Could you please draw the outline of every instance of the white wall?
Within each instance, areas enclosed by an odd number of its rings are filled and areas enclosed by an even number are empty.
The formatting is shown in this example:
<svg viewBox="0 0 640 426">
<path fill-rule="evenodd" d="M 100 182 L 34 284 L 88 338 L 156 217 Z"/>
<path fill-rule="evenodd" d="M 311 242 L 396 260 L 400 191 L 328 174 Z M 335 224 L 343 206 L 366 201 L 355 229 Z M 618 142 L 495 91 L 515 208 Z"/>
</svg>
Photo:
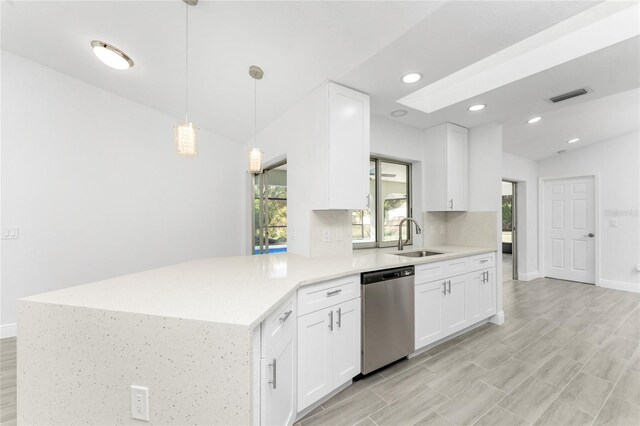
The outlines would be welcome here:
<svg viewBox="0 0 640 426">
<path fill-rule="evenodd" d="M 502 125 L 494 123 L 469 129 L 469 211 L 496 211 L 496 241 L 501 241 L 501 215 L 502 197 L 501 192 L 502 170 Z M 497 283 L 497 314 L 492 321 L 501 324 L 504 319 L 502 296 L 502 282 L 501 278 L 502 264 L 502 251 L 501 244 L 498 244 L 498 249 L 496 266 L 498 271 L 496 279 Z"/>
<path fill-rule="evenodd" d="M 606 287 L 636 291 L 640 291 L 640 272 L 635 270 L 636 264 L 640 263 L 640 218 L 638 214 L 640 207 L 640 134 L 636 132 L 598 143 L 538 162 L 539 177 L 556 177 L 575 176 L 598 173 L 600 181 L 597 189 L 599 200 L 599 229 L 600 261 L 599 284 Z M 615 217 L 608 212 L 617 210 L 621 212 L 622 216 Z M 613 228 L 610 221 L 616 222 Z"/>
<path fill-rule="evenodd" d="M 538 267 L 538 228 L 537 224 L 538 208 L 538 166 L 535 161 L 503 152 L 502 159 L 502 178 L 517 182 L 517 198 L 516 202 L 517 212 L 517 253 L 518 279 L 525 281 L 537 278 L 539 274 Z"/>
<path fill-rule="evenodd" d="M 3 334 L 11 334 L 15 322 L 17 298 L 201 257 L 240 254 L 242 250 L 238 232 L 243 226 L 240 217 L 243 201 L 242 173 L 246 170 L 242 145 L 206 131 L 200 133 L 200 154 L 195 160 L 176 156 L 173 135 L 175 123 L 182 117 L 170 117 L 7 52 L 2 51 L 2 227 L 20 227 L 20 239 L 2 241 L 2 315 Z"/>
</svg>

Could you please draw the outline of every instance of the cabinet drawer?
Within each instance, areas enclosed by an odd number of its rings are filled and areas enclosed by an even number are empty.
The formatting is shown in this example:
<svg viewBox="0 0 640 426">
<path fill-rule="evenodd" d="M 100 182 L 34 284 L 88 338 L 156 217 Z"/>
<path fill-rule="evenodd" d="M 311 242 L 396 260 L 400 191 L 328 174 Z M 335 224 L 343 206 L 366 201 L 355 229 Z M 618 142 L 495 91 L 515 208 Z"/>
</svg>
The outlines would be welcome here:
<svg viewBox="0 0 640 426">
<path fill-rule="evenodd" d="M 476 270 L 494 267 L 496 262 L 495 257 L 495 253 L 491 252 L 493 253 L 489 253 L 478 255 L 472 256 L 468 259 L 470 264 L 469 267 L 470 271 L 474 271 Z"/>
<path fill-rule="evenodd" d="M 415 266 L 415 284 L 421 284 L 429 282 L 443 278 L 447 275 L 446 268 L 446 261 L 436 262 L 418 265 Z"/>
<path fill-rule="evenodd" d="M 353 275 L 347 277 L 341 278 L 303 287 L 298 290 L 298 304 L 299 316 L 303 315 L 355 298 L 360 297 L 360 275 Z"/>
<path fill-rule="evenodd" d="M 263 356 L 271 353 L 273 349 L 283 337 L 289 335 L 289 330 L 295 330 L 295 324 L 297 316 L 296 303 L 296 297 L 292 296 L 282 304 L 268 317 L 263 321 L 262 342 L 262 352 Z"/>
<path fill-rule="evenodd" d="M 455 275 L 466 274 L 469 270 L 469 257 L 463 257 L 461 258 L 453 259 L 446 262 L 445 268 L 446 270 L 446 276 L 450 277 Z"/>
<path fill-rule="evenodd" d="M 462 257 L 445 261 L 429 263 L 415 266 L 415 284 L 421 284 L 445 278 L 467 273 L 469 270 L 469 257 Z"/>
</svg>

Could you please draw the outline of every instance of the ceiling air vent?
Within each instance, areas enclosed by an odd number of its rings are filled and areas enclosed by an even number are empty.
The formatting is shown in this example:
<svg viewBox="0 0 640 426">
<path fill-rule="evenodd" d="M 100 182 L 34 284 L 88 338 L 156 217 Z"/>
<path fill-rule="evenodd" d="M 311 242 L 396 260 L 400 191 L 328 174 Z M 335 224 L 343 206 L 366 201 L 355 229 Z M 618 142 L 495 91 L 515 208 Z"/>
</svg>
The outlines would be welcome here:
<svg viewBox="0 0 640 426">
<path fill-rule="evenodd" d="M 559 95 L 551 97 L 546 101 L 548 101 L 552 103 L 556 103 L 570 99 L 576 97 L 584 95 L 591 92 L 591 89 L 587 88 L 582 88 L 575 90 Z"/>
</svg>

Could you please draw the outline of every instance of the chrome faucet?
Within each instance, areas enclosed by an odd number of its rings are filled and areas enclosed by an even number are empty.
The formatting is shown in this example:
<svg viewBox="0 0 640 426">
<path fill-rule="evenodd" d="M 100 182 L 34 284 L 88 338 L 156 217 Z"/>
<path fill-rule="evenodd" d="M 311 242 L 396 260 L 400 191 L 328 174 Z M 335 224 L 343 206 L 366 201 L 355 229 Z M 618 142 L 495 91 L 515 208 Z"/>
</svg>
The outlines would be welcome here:
<svg viewBox="0 0 640 426">
<path fill-rule="evenodd" d="M 412 218 L 403 218 L 400 222 L 398 226 L 399 226 L 399 231 L 398 250 L 402 252 L 404 245 L 410 240 L 403 241 L 402 234 L 402 229 L 404 222 L 408 221 L 414 223 L 416 228 L 416 234 L 420 234 L 421 233 L 421 229 L 417 222 Z M 410 228 L 410 223 L 409 226 Z"/>
</svg>

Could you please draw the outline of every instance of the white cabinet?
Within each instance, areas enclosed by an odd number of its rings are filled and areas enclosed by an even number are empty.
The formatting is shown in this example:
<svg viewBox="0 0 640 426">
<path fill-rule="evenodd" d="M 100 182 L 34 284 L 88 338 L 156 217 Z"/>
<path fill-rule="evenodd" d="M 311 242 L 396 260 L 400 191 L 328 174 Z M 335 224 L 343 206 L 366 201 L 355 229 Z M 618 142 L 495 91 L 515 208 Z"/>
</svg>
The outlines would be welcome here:
<svg viewBox="0 0 640 426">
<path fill-rule="evenodd" d="M 311 173 L 313 177 L 311 184 L 311 191 L 314 195 L 312 209 L 317 210 L 354 210 L 367 208 L 369 191 L 370 124 L 370 100 L 368 95 L 333 83 L 328 83 L 319 89 L 313 96 L 319 96 L 327 101 L 314 104 L 328 108 L 328 118 L 323 111 L 318 113 L 318 121 L 327 117 L 325 122 L 328 127 L 325 132 L 321 131 L 314 140 L 314 154 L 311 160 Z"/>
<path fill-rule="evenodd" d="M 445 283 L 446 287 L 446 294 L 442 294 L 442 322 L 445 335 L 449 335 L 466 327 L 469 323 L 467 319 L 467 299 L 466 295 L 467 281 L 467 274 L 448 278 Z"/>
<path fill-rule="evenodd" d="M 495 252 L 481 255 L 454 259 L 416 266 L 415 305 L 415 349 L 417 350 L 451 335 L 491 316 L 496 313 L 496 287 Z M 425 282 L 428 278 L 433 281 Z"/>
<path fill-rule="evenodd" d="M 444 123 L 426 130 L 423 193 L 423 211 L 464 211 L 468 209 L 468 129 L 451 123 Z"/>
<path fill-rule="evenodd" d="M 318 309 L 300 316 L 298 320 L 298 349 L 297 410 L 301 411 L 347 382 L 360 373 L 361 367 L 361 302 L 359 288 L 354 281 L 357 275 L 304 287 L 298 291 L 298 300 L 301 312 L 306 312 L 310 306 L 316 306 Z M 336 303 L 325 306 L 332 301 Z M 349 300 L 343 300 L 349 295 Z"/>
<path fill-rule="evenodd" d="M 297 412 L 296 407 L 296 375 L 297 367 L 296 338 L 297 334 L 296 319 L 296 298 L 294 297 L 284 303 L 261 324 L 262 329 L 260 378 L 261 382 L 260 391 L 260 420 L 262 425 L 272 426 L 292 425 Z"/>
<path fill-rule="evenodd" d="M 442 338 L 443 336 L 442 321 L 442 295 L 446 290 L 444 286 L 444 281 L 435 281 L 416 285 L 415 288 L 415 348 L 419 349 Z"/>
</svg>

